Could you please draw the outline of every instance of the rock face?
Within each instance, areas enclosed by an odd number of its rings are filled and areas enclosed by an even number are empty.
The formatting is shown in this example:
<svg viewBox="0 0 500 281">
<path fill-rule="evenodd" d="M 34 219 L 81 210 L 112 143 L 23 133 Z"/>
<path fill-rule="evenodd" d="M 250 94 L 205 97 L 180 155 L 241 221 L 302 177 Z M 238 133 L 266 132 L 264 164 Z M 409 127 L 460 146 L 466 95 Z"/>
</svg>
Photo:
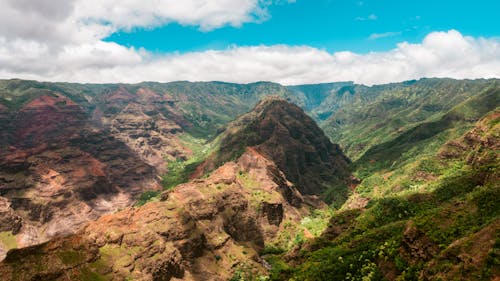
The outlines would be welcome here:
<svg viewBox="0 0 500 281">
<path fill-rule="evenodd" d="M 176 278 L 187 280 L 228 280 L 240 267 L 250 268 L 255 275 L 266 271 L 259 256 L 265 244 L 279 240 L 279 234 L 288 227 L 299 225 L 302 218 L 310 212 L 311 208 L 321 208 L 326 206 L 318 197 L 322 189 L 315 189 L 306 179 L 319 183 L 332 183 L 332 179 L 342 181 L 341 176 L 349 176 L 346 168 L 348 161 L 336 146 L 332 145 L 310 119 L 298 108 L 282 100 L 272 99 L 259 104 L 255 110 L 242 118 L 250 118 L 251 127 L 236 128 L 240 123 L 233 124 L 223 136 L 221 151 L 242 150 L 236 158 L 216 168 L 206 177 L 197 178 L 163 193 L 158 201 L 148 203 L 140 207 L 130 207 L 116 213 L 104 215 L 95 221 L 88 223 L 75 234 L 29 249 L 11 250 L 6 261 L 0 265 L 0 273 L 15 279 L 15 272 L 22 272 L 22 280 L 30 280 L 39 276 L 53 276 L 57 280 L 76 280 L 101 277 L 116 280 L 131 278 L 135 280 L 170 280 Z M 51 242 L 69 248 L 60 251 L 77 251 L 73 255 L 86 258 L 69 265 L 57 248 L 53 251 L 45 251 Z M 37 262 L 30 258 L 28 262 L 16 263 L 18 257 L 35 253 L 42 258 Z M 128 122 L 121 122 L 127 132 L 143 130 Z M 244 148 L 239 141 L 246 138 L 247 132 L 253 132 L 256 141 L 244 142 Z M 105 148 L 92 156 L 103 162 L 102 158 L 110 148 Z M 295 175 L 287 165 L 301 173 L 300 177 L 293 176 L 297 184 L 288 179 L 288 174 Z M 85 141 L 79 146 L 85 151 L 91 151 L 91 142 Z M 333 175 L 321 175 L 319 168 L 327 168 Z M 120 114 L 124 114 L 133 109 L 129 104 Z M 73 246 L 73 240 L 82 241 L 83 246 Z M 42 267 L 47 260 L 55 266 Z M 118 97 L 127 97 L 127 93 L 121 92 Z M 152 132 L 154 128 L 148 128 L 143 131 Z M 204 165 L 216 165 L 214 161 Z M 141 171 L 136 166 L 133 171 Z M 237 146 L 231 150 L 230 145 Z"/>
<path fill-rule="evenodd" d="M 0 116 L 2 128 L 2 147 L 0 154 L 0 220 L 7 224 L 2 224 L 0 231 L 9 231 L 16 236 L 15 247 L 24 247 L 43 242 L 53 237 L 73 233 L 84 223 L 102 215 L 131 205 L 135 201 L 135 197 L 144 191 L 158 189 L 157 172 L 125 144 L 103 128 L 98 128 L 92 125 L 85 110 L 67 97 L 56 93 L 48 93 L 35 98 L 16 111 L 1 110 Z M 0 257 L 10 246 L 0 243 Z"/>
<path fill-rule="evenodd" d="M 159 173 L 166 172 L 166 159 L 184 158 L 187 156 L 186 149 L 179 142 L 175 135 L 183 130 L 180 126 L 187 126 L 190 124 L 170 105 L 172 102 L 168 96 L 159 94 L 147 88 L 139 88 L 134 95 L 122 86 L 115 91 L 111 92 L 100 97 L 99 105 L 98 109 L 94 112 L 94 118 L 103 124 L 109 130 L 111 134 L 131 148 L 143 161 L 156 168 Z"/>
<path fill-rule="evenodd" d="M 129 278 L 140 280 L 170 280 L 176 278 L 190 280 L 227 280 L 240 268 L 249 268 L 256 274 L 265 271 L 258 253 L 263 249 L 265 244 L 276 240 L 286 225 L 298 225 L 311 208 L 325 207 L 318 195 L 331 188 L 342 189 L 349 176 L 348 161 L 336 145 L 331 144 L 314 122 L 297 107 L 279 99 L 266 100 L 229 127 L 220 138 L 220 158 L 209 159 L 199 170 L 209 167 L 212 172 L 208 177 L 196 178 L 161 195 L 161 200 L 138 207 L 130 207 L 142 192 L 160 189 L 159 175 L 165 172 L 167 160 L 188 158 L 192 152 L 177 136 L 196 123 L 198 131 L 203 124 L 215 125 L 210 119 L 216 114 L 190 111 L 176 105 L 180 95 L 175 98 L 167 92 L 157 92 L 148 87 L 119 85 L 103 89 L 99 94 L 32 90 L 26 101 L 0 107 L 0 143 L 0 258 L 7 253 L 7 257 L 0 267 L 0 274 L 11 280 L 97 280 L 102 277 L 118 280 Z M 224 97 L 224 104 L 231 98 Z"/>
<path fill-rule="evenodd" d="M 271 242 L 283 228 L 285 220 L 291 223 L 299 223 L 302 216 L 310 212 L 306 204 L 292 205 L 283 194 L 293 194 L 295 202 L 304 200 L 298 191 L 277 168 L 274 163 L 250 147 L 237 161 L 229 162 L 217 169 L 207 179 L 197 179 L 164 193 L 162 201 L 152 202 L 138 208 L 129 208 L 114 214 L 105 215 L 81 229 L 77 234 L 34 247 L 9 252 L 8 257 L 0 266 L 0 274 L 20 280 L 33 280 L 39 276 L 50 276 L 57 280 L 80 280 L 93 277 L 103 277 L 119 280 L 130 278 L 137 280 L 170 280 L 177 277 L 186 280 L 228 280 L 239 266 L 250 266 L 256 274 L 265 270 L 261 264 L 258 252 L 262 250 L 265 242 Z M 74 262 L 67 259 L 62 253 L 77 257 Z M 42 266 L 47 262 L 52 265 L 46 267 Z M 35 261 L 34 254 L 41 258 Z"/>
<path fill-rule="evenodd" d="M 412 264 L 424 261 L 424 262 L 429 260 L 439 253 L 439 246 L 435 244 L 423 233 L 416 228 L 411 221 L 408 222 L 405 230 L 403 234 L 402 245 L 400 251 L 401 255 Z"/>
<path fill-rule="evenodd" d="M 465 134 L 464 136 L 458 139 L 447 142 L 439 151 L 439 157 L 444 160 L 464 157 L 464 151 L 471 151 L 475 152 L 465 156 L 468 164 L 478 167 L 488 163 L 494 163 L 498 161 L 498 154 L 486 153 L 489 151 L 496 151 L 500 150 L 500 141 L 496 132 L 493 128 L 496 126 L 496 122 L 500 117 L 500 110 L 497 109 L 489 114 L 477 123 L 473 129 Z"/>
<path fill-rule="evenodd" d="M 262 101 L 249 113 L 245 114 L 229 125 L 220 138 L 220 148 L 204 165 L 204 170 L 209 170 L 221 163 L 235 158 L 248 146 L 252 147 L 276 163 L 279 169 L 283 171 L 288 179 L 296 185 L 298 190 L 303 194 L 314 195 L 319 195 L 333 187 L 337 189 L 337 194 L 346 193 L 346 187 L 341 186 L 347 184 L 350 175 L 348 166 L 349 160 L 342 152 L 338 145 L 332 144 L 313 120 L 304 113 L 302 109 L 280 98 L 271 97 Z"/>
</svg>

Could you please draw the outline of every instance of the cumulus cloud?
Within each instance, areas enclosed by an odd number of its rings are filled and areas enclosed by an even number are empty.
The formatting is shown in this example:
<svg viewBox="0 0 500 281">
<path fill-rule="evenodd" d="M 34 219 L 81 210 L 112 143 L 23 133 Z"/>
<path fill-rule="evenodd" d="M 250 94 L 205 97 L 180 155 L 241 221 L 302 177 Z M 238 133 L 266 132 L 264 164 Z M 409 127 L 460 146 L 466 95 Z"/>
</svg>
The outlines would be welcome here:
<svg viewBox="0 0 500 281">
<path fill-rule="evenodd" d="M 269 18 L 267 8 L 273 1 L 265 0 L 120 0 L 3 0 L 2 7 L 0 11 L 0 36 L 9 40 L 19 39 L 39 42 L 47 45 L 53 49 L 59 45 L 94 42 L 105 37 L 118 30 L 128 30 L 138 27 L 148 28 L 174 22 L 186 25 L 197 26 L 202 30 L 206 31 L 226 25 L 239 26 L 247 22 L 258 22 Z"/>
<path fill-rule="evenodd" d="M 57 81 L 92 82 L 117 82 L 168 81 L 180 80 L 203 81 L 216 80 L 234 82 L 274 81 L 285 84 L 313 83 L 350 80 L 368 85 L 428 77 L 479 78 L 500 77 L 500 43 L 499 39 L 476 38 L 465 36 L 454 30 L 445 32 L 434 32 L 427 35 L 422 42 L 415 44 L 403 42 L 390 51 L 358 54 L 349 51 L 330 53 L 324 50 L 306 46 L 291 46 L 283 45 L 240 47 L 234 47 L 224 50 L 212 50 L 182 54 L 154 55 L 144 50 L 129 48 L 110 42 L 97 41 L 83 44 L 63 46 L 61 50 L 55 52 L 43 44 L 35 43 L 27 44 L 24 40 L 0 41 L 0 77 L 5 78 L 17 77 L 31 79 Z"/>
<path fill-rule="evenodd" d="M 389 51 L 358 54 L 346 51 L 333 53 L 307 46 L 289 46 L 285 45 L 234 47 L 224 50 L 213 50 L 180 54 L 157 55 L 142 49 L 129 48 L 103 39 L 117 30 L 127 30 L 138 27 L 147 28 L 174 22 L 186 25 L 198 26 L 202 30 L 209 30 L 227 25 L 238 26 L 246 22 L 257 22 L 269 18 L 267 7 L 273 3 L 279 4 L 294 3 L 292 0 L 64 0 L 4 0 L 0 12 L 0 78 L 19 78 L 56 81 L 91 82 L 127 82 L 189 80 L 196 81 L 220 80 L 234 82 L 272 81 L 289 84 L 325 82 L 347 80 L 368 84 L 381 83 L 424 77 L 448 77 L 461 78 L 500 77 L 500 44 L 498 39 L 476 38 L 464 36 L 455 30 L 430 33 L 421 43 L 413 44 L 402 42 Z M 372 34 L 373 39 L 389 36 L 394 34 Z M 372 14 L 369 19 L 377 19 Z"/>
</svg>

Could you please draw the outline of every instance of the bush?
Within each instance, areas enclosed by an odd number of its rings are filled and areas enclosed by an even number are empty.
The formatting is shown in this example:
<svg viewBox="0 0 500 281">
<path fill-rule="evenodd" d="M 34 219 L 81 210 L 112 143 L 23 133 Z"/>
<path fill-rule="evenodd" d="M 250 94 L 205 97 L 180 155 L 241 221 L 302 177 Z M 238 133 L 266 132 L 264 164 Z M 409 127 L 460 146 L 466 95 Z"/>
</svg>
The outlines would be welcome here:
<svg viewBox="0 0 500 281">
<path fill-rule="evenodd" d="M 157 198 L 159 196 L 160 192 L 161 191 L 146 191 L 140 195 L 136 203 L 135 202 L 135 206 L 141 206 L 152 200 L 153 198 Z"/>
</svg>

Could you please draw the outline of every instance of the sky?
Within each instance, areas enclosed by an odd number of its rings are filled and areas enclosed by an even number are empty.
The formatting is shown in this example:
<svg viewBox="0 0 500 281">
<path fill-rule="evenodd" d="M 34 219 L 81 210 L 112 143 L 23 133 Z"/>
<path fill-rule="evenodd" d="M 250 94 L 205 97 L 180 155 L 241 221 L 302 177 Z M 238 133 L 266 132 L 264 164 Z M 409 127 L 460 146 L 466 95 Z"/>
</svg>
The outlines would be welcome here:
<svg viewBox="0 0 500 281">
<path fill-rule="evenodd" d="M 500 78 L 500 25 L 497 14 L 500 9 L 500 0 L 459 1 L 333 0 L 59 0 L 0 0 L 0 79 L 18 78 L 51 81 L 88 82 L 92 83 L 157 81 L 164 82 L 180 80 L 199 81 L 222 81 L 242 83 L 261 81 L 271 81 L 288 85 L 342 81 L 350 81 L 370 85 L 430 77 L 473 78 Z"/>
</svg>

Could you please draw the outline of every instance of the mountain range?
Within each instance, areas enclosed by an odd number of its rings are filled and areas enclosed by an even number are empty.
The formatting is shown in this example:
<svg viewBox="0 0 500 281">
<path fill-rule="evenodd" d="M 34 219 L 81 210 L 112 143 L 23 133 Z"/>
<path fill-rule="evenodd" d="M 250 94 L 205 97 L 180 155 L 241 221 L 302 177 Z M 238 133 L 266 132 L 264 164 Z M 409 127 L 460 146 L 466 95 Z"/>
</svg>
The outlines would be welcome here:
<svg viewBox="0 0 500 281">
<path fill-rule="evenodd" d="M 8 280 L 497 280 L 500 276 L 500 206 L 499 161 L 500 79 L 463 80 L 430 79 L 372 86 L 344 82 L 312 85 L 285 86 L 267 82 L 240 84 L 217 82 L 188 82 L 124 84 L 85 84 L 40 82 L 13 79 L 0 81 L 0 258 L 0 274 Z"/>
</svg>

